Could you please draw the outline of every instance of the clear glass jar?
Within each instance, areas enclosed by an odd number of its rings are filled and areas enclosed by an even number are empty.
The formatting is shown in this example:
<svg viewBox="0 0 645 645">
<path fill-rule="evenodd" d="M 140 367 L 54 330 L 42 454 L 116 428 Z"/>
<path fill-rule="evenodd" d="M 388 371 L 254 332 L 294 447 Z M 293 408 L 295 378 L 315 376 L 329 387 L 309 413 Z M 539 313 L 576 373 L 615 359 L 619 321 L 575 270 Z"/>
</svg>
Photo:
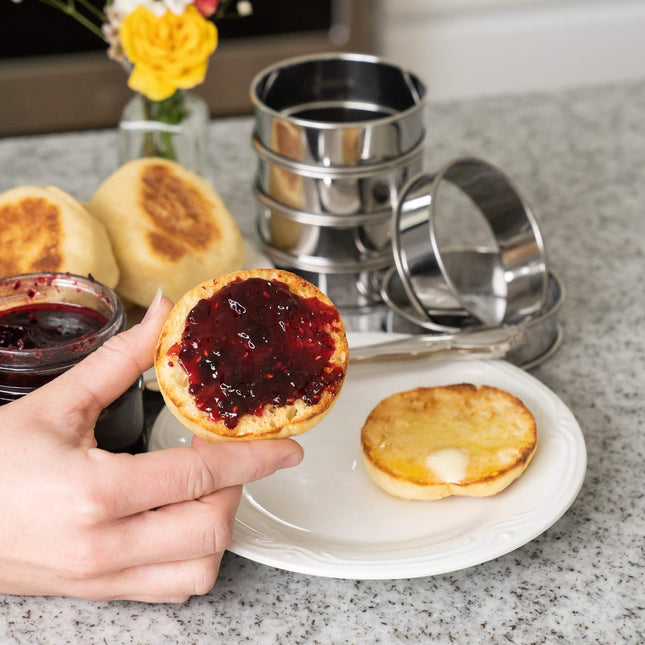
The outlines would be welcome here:
<svg viewBox="0 0 645 645">
<path fill-rule="evenodd" d="M 34 273 L 7 277 L 0 280 L 0 332 L 10 328 L 2 322 L 12 312 L 27 307 L 33 311 L 50 306 L 84 308 L 99 313 L 100 329 L 77 337 L 67 337 L 50 346 L 17 349 L 15 343 L 4 343 L 0 335 L 0 405 L 16 400 L 55 378 L 80 361 L 126 327 L 126 315 L 123 305 L 117 295 L 110 289 L 89 277 L 57 273 Z M 121 396 L 101 412 L 95 427 L 95 436 L 99 447 L 114 452 L 137 452 L 144 449 L 143 440 L 144 419 L 141 376 Z"/>
<path fill-rule="evenodd" d="M 209 113 L 208 107 L 204 99 L 190 92 L 178 89 L 171 97 L 162 101 L 153 101 L 138 93 L 131 98 L 123 110 L 118 129 L 118 148 L 120 164 L 143 157 L 162 157 L 179 163 L 185 168 L 202 176 L 206 174 L 205 157 L 207 144 Z"/>
</svg>

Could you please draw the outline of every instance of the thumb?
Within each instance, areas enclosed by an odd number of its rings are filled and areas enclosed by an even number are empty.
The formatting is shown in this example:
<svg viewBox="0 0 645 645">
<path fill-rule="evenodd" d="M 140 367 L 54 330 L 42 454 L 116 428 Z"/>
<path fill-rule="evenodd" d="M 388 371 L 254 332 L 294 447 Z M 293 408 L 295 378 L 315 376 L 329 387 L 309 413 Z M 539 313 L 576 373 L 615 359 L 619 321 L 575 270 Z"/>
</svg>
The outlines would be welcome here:
<svg viewBox="0 0 645 645">
<path fill-rule="evenodd" d="M 153 362 L 154 349 L 164 323 L 172 307 L 172 303 L 162 295 L 159 289 L 142 322 L 110 339 L 94 352 L 57 378 L 32 393 L 43 398 L 44 409 L 57 409 L 61 412 L 78 412 L 95 416 L 128 389 L 141 373 L 150 367 Z M 39 405 L 37 401 L 32 400 L 32 404 Z M 52 404 L 48 406 L 46 400 Z"/>
</svg>

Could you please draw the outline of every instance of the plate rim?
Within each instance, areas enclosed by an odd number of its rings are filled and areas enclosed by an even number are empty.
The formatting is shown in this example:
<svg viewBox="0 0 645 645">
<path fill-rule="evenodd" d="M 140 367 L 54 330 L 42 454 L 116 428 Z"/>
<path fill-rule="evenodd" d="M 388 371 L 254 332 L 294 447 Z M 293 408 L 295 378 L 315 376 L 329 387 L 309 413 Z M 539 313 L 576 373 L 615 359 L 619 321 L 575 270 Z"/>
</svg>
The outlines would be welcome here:
<svg viewBox="0 0 645 645">
<path fill-rule="evenodd" d="M 236 514 L 233 538 L 228 550 L 237 555 L 268 566 L 300 574 L 331 578 L 359 580 L 384 580 L 407 579 L 445 574 L 479 565 L 510 553 L 532 541 L 551 527 L 567 512 L 579 494 L 585 479 L 587 462 L 587 452 L 583 433 L 573 413 L 557 394 L 533 375 L 510 363 L 502 360 L 469 360 L 471 367 L 480 364 L 486 369 L 500 370 L 519 377 L 527 384 L 536 386 L 555 406 L 557 424 L 567 423 L 575 450 L 575 457 L 568 470 L 564 469 L 559 474 L 567 474 L 567 486 L 564 491 L 559 489 L 556 507 L 519 538 L 487 549 L 484 554 L 476 555 L 476 551 L 467 555 L 461 564 L 452 563 L 447 566 L 437 566 L 435 554 L 426 566 L 416 566 L 424 563 L 423 558 L 415 557 L 414 564 L 418 570 L 414 571 L 408 565 L 401 574 L 391 570 L 401 566 L 399 561 L 379 562 L 376 568 L 369 562 L 329 562 L 324 564 L 286 554 L 265 545 L 273 538 L 265 535 L 263 548 L 240 539 L 240 533 L 247 527 Z M 350 344 L 378 342 L 380 337 L 392 338 L 392 334 L 384 332 L 349 332 Z M 442 359 L 434 365 L 446 364 L 453 365 L 457 359 Z M 245 492 L 240 503 L 242 508 L 249 503 Z M 512 520 L 517 514 L 505 519 Z M 544 511 L 544 504 L 538 508 Z M 292 545 L 297 549 L 302 547 Z"/>
</svg>

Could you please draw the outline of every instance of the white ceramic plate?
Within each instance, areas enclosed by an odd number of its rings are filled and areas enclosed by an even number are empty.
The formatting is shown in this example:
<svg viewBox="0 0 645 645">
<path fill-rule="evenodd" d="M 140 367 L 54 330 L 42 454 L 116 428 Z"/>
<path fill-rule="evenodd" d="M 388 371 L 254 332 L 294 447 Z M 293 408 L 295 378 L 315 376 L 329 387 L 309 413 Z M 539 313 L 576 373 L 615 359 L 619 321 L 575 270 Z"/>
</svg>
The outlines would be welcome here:
<svg viewBox="0 0 645 645">
<path fill-rule="evenodd" d="M 441 574 L 476 565 L 507 553 L 532 540 L 558 520 L 574 500 L 582 484 L 586 467 L 586 452 L 582 432 L 572 413 L 553 392 L 531 375 L 503 361 L 433 359 L 379 363 L 351 366 L 342 393 L 335 407 L 317 428 L 298 438 L 305 450 L 305 458 L 298 467 L 279 472 L 264 480 L 246 486 L 234 528 L 231 552 L 274 567 L 312 575 L 354 579 L 399 579 Z M 538 448 L 525 474 L 500 494 L 487 498 L 454 497 L 432 502 L 401 501 L 386 494 L 372 482 L 363 467 L 360 451 L 360 429 L 369 412 L 384 396 L 415 387 L 465 382 L 498 386 L 518 396 L 534 414 L 538 428 Z M 172 439 L 190 436 L 165 409 L 154 424 L 158 447 L 183 444 Z M 350 334 L 350 346 L 383 340 L 384 334 Z"/>
</svg>

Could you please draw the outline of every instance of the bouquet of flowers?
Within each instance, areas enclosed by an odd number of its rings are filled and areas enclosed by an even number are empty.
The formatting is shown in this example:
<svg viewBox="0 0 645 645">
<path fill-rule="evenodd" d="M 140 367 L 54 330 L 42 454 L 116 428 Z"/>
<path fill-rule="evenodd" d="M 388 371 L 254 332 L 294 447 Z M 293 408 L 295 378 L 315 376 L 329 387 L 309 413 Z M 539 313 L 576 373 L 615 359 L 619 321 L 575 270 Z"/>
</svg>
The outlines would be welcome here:
<svg viewBox="0 0 645 645">
<path fill-rule="evenodd" d="M 108 56 L 124 65 L 129 73 L 128 86 L 143 97 L 144 120 L 172 126 L 181 123 L 186 115 L 183 91 L 197 86 L 204 81 L 210 57 L 218 45 L 218 31 L 215 23 L 224 18 L 246 16 L 252 13 L 252 4 L 247 0 L 114 0 L 109 0 L 102 11 L 90 0 L 38 0 L 44 4 L 59 10 L 73 18 L 106 42 Z M 142 154 L 176 158 L 172 143 L 172 129 L 164 132 L 164 127 L 144 138 Z"/>
</svg>

